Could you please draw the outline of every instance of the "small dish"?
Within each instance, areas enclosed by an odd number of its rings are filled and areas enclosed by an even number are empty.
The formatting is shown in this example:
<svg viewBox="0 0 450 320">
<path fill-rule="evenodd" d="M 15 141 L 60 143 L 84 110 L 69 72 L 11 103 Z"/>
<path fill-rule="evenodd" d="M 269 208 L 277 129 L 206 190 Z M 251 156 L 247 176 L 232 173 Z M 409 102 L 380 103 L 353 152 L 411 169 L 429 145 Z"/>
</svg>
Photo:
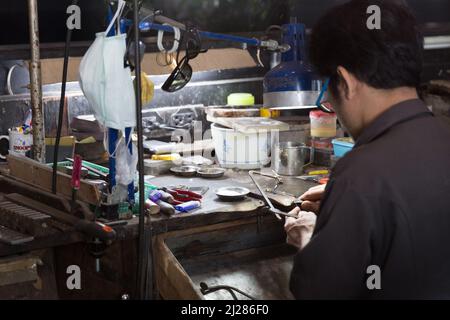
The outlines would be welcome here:
<svg viewBox="0 0 450 320">
<path fill-rule="evenodd" d="M 187 177 L 191 177 L 196 175 L 199 168 L 194 166 L 182 166 L 178 167 L 173 167 L 169 170 L 176 175 L 181 176 Z"/>
<path fill-rule="evenodd" d="M 246 188 L 240 187 L 223 187 L 216 190 L 216 194 L 220 199 L 228 201 L 234 201 L 243 200 L 250 192 L 250 190 Z"/>
<path fill-rule="evenodd" d="M 201 168 L 197 170 L 197 175 L 203 178 L 218 178 L 223 176 L 226 170 L 222 168 Z"/>
</svg>

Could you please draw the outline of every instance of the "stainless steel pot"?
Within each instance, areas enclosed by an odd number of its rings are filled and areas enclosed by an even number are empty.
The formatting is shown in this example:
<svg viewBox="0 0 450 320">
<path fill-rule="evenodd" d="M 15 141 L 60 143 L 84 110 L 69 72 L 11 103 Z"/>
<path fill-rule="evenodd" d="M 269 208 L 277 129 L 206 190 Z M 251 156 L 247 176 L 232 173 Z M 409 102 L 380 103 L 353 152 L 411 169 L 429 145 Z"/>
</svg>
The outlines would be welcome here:
<svg viewBox="0 0 450 320">
<path fill-rule="evenodd" d="M 271 168 L 277 173 L 281 175 L 293 176 L 297 176 L 303 174 L 303 170 L 305 166 L 313 161 L 313 149 L 309 147 L 302 143 L 292 142 L 283 142 L 274 145 L 272 152 L 272 163 Z"/>
</svg>

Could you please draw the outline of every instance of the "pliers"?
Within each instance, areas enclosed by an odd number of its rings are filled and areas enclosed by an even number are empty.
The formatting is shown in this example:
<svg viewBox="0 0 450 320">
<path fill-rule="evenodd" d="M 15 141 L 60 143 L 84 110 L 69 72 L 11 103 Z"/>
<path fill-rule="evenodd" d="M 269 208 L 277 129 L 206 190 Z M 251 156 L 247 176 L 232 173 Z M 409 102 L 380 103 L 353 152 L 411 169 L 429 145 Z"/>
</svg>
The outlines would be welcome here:
<svg viewBox="0 0 450 320">
<path fill-rule="evenodd" d="M 198 193 L 186 190 L 179 189 L 177 188 L 173 189 L 165 188 L 166 187 L 160 189 L 172 195 L 176 201 L 184 202 L 193 201 L 201 201 L 203 197 L 199 194 Z"/>
</svg>

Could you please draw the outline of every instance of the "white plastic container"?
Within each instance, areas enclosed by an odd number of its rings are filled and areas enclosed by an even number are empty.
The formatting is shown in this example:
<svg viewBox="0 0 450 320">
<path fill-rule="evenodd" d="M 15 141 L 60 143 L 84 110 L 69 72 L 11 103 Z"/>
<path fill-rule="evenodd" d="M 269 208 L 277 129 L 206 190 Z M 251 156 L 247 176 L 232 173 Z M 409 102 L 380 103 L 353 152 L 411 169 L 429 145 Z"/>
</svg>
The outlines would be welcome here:
<svg viewBox="0 0 450 320">
<path fill-rule="evenodd" d="M 211 124 L 211 132 L 215 147 L 216 156 L 221 166 L 225 168 L 247 169 L 258 169 L 270 163 L 270 131 L 260 131 L 255 133 L 243 134 L 233 129 L 227 128 L 217 124 Z"/>
<path fill-rule="evenodd" d="M 324 138 L 334 138 L 337 133 L 337 118 L 335 114 L 331 114 L 323 112 L 319 110 L 315 110 L 310 112 L 311 132 L 311 137 Z"/>
</svg>

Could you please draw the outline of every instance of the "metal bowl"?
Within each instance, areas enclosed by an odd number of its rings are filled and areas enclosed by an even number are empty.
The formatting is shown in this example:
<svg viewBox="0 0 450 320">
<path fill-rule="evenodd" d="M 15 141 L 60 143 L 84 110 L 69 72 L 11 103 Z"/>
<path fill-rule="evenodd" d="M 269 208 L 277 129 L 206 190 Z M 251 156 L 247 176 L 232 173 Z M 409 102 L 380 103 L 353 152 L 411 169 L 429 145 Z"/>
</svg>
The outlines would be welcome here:
<svg viewBox="0 0 450 320">
<path fill-rule="evenodd" d="M 226 170 L 222 168 L 201 168 L 197 170 L 197 175 L 204 178 L 218 178 L 223 176 Z"/>
<path fill-rule="evenodd" d="M 250 190 L 246 188 L 240 187 L 223 187 L 216 190 L 216 194 L 220 199 L 228 201 L 235 201 L 244 199 L 250 192 Z"/>
<path fill-rule="evenodd" d="M 191 177 L 196 175 L 199 168 L 194 166 L 181 166 L 177 167 L 173 167 L 169 170 L 176 175 L 181 176 L 187 177 Z"/>
</svg>

